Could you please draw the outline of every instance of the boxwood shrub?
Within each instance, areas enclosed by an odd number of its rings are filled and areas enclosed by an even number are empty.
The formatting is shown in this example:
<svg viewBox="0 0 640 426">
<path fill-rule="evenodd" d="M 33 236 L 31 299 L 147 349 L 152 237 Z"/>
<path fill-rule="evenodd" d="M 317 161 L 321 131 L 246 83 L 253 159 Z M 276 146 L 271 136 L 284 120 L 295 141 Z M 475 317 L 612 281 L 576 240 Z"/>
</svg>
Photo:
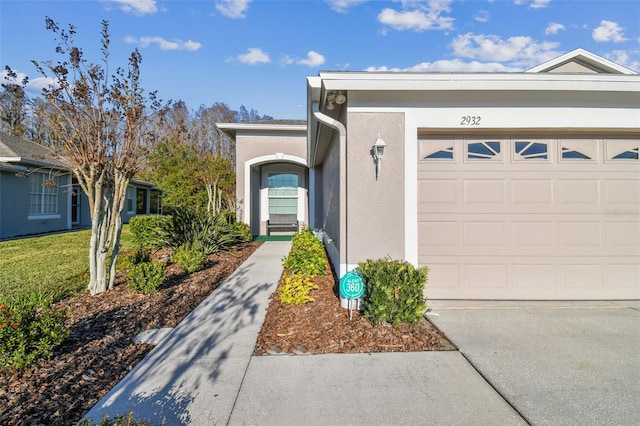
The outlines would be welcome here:
<svg viewBox="0 0 640 426">
<path fill-rule="evenodd" d="M 428 267 L 416 268 L 408 262 L 384 258 L 359 263 L 358 271 L 363 277 L 366 284 L 364 299 L 364 316 L 375 323 L 387 322 L 396 325 L 402 322 L 418 323 L 422 318 L 423 312 L 426 308 L 426 300 L 424 296 L 424 290 L 428 273 Z"/>
<path fill-rule="evenodd" d="M 326 263 L 323 243 L 317 238 L 310 227 L 306 227 L 292 236 L 292 248 L 288 255 L 283 260 L 283 266 L 296 274 L 306 275 L 313 277 L 326 274 Z"/>
<path fill-rule="evenodd" d="M 192 273 L 201 270 L 204 266 L 207 260 L 207 256 L 202 252 L 195 249 L 188 243 L 177 248 L 173 253 L 171 258 L 173 262 L 179 265 L 188 273 Z"/>
<path fill-rule="evenodd" d="M 135 216 L 129 219 L 129 226 L 132 236 L 132 240 L 137 247 L 144 248 L 152 248 L 161 247 L 166 237 L 164 229 L 171 223 L 171 216 L 148 215 L 150 216 Z"/>
<path fill-rule="evenodd" d="M 0 301 L 0 367 L 13 367 L 18 368 L 27 367 L 42 360 L 49 359 L 53 354 L 53 350 L 70 334 L 70 330 L 64 325 L 70 311 L 52 309 L 52 297 L 42 293 L 29 293 L 20 296 Z"/>
<path fill-rule="evenodd" d="M 153 261 L 149 262 L 143 262 L 135 265 L 129 270 L 126 281 L 128 286 L 131 290 L 145 294 L 156 292 L 165 281 L 165 271 L 166 267 L 165 263 L 158 261 Z"/>
</svg>

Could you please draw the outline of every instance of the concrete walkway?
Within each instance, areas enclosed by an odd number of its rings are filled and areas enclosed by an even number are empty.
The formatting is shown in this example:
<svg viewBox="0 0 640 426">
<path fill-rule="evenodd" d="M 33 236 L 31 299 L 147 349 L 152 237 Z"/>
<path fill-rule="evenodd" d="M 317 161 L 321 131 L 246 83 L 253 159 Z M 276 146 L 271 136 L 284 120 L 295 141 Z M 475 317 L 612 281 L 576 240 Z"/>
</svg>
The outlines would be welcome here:
<svg viewBox="0 0 640 426">
<path fill-rule="evenodd" d="M 270 294 L 274 291 L 282 271 L 281 258 L 290 250 L 290 242 L 266 242 L 224 283 L 203 302 L 85 416 L 98 422 L 107 414 L 111 417 L 132 411 L 136 417 L 167 425 L 208 425 L 245 424 L 273 425 L 394 424 L 453 424 L 494 425 L 526 424 L 519 415 L 466 360 L 459 352 L 435 352 L 302 356 L 251 356 L 267 308 Z"/>
<path fill-rule="evenodd" d="M 640 302 L 525 302 L 431 301 L 429 319 L 443 330 L 460 351 L 331 355 L 284 355 L 253 357 L 252 352 L 271 296 L 282 272 L 281 259 L 290 250 L 290 242 L 265 242 L 238 270 L 174 329 L 131 372 L 86 415 L 95 421 L 132 411 L 136 417 L 167 425 L 333 425 L 337 424 L 432 425 L 592 425 L 636 425 L 640 415 Z"/>
</svg>

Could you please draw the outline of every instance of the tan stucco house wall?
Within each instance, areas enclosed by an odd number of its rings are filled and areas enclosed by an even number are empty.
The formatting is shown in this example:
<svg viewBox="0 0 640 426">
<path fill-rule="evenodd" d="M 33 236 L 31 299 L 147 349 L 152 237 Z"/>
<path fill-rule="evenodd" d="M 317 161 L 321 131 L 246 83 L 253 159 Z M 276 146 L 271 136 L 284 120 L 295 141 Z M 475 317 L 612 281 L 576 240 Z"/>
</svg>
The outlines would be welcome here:
<svg viewBox="0 0 640 426">
<path fill-rule="evenodd" d="M 340 277 L 360 262 L 388 256 L 431 268 L 425 295 L 433 299 L 639 299 L 640 293 L 640 77 L 636 72 L 579 48 L 522 73 L 454 73 L 324 72 L 307 79 L 307 122 L 283 129 L 282 123 L 222 124 L 218 126 L 237 141 L 237 193 L 239 218 L 250 224 L 253 232 L 263 234 L 268 216 L 265 181 L 274 173 L 297 173 L 300 191 L 299 218 L 321 234 L 334 269 Z M 383 158 L 376 161 L 371 151 L 377 140 L 386 146 Z"/>
</svg>

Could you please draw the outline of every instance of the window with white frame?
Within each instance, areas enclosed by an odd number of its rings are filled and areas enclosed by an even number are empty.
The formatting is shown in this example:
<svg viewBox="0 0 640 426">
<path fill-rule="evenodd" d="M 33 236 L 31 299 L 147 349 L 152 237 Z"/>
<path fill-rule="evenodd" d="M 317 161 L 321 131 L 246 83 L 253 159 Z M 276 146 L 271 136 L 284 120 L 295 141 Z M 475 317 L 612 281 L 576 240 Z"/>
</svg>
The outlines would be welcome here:
<svg viewBox="0 0 640 426">
<path fill-rule="evenodd" d="M 134 196 L 135 188 L 134 188 L 130 186 L 130 187 L 127 188 L 126 197 L 126 209 L 127 213 L 134 213 L 135 211 Z"/>
<path fill-rule="evenodd" d="M 29 215 L 54 215 L 58 214 L 58 191 L 57 178 L 53 177 L 45 173 L 34 172 L 29 175 Z"/>
<path fill-rule="evenodd" d="M 295 173 L 269 173 L 268 180 L 269 214 L 297 214 L 298 208 L 298 175 Z"/>
</svg>

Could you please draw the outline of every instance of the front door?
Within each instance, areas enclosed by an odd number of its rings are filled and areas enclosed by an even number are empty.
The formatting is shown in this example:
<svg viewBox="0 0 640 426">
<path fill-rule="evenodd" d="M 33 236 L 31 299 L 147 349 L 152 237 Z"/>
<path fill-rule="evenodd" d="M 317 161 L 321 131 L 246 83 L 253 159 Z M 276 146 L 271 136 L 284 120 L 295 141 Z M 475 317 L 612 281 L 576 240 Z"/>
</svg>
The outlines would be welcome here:
<svg viewBox="0 0 640 426">
<path fill-rule="evenodd" d="M 77 186 L 73 186 L 72 192 L 71 207 L 71 219 L 72 225 L 78 225 L 80 222 L 80 188 Z"/>
</svg>

